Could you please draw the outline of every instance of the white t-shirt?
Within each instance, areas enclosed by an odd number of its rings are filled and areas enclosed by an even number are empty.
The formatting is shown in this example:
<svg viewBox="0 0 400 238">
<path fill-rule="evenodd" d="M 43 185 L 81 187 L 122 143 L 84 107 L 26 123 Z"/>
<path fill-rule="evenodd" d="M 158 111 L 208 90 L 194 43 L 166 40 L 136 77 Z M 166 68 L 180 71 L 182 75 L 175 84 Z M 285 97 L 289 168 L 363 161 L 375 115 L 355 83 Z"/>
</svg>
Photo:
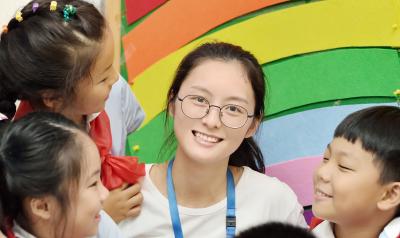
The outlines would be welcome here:
<svg viewBox="0 0 400 238">
<path fill-rule="evenodd" d="M 278 180 L 254 171 L 247 167 L 244 167 L 244 171 L 235 189 L 236 195 L 236 234 L 248 228 L 270 221 L 284 221 L 296 225 L 307 227 L 303 214 L 303 208 L 298 202 L 295 194 L 288 186 Z M 144 199 L 140 215 L 135 218 L 131 218 L 123 221 L 119 224 L 122 234 L 126 237 L 174 237 L 169 211 L 168 199 L 161 194 L 153 183 L 148 175 L 152 165 L 146 165 L 146 175 L 141 189 Z M 226 237 L 225 219 L 226 215 L 226 199 L 205 208 L 190 208 L 178 206 L 184 237 L 194 238 L 198 237 L 217 238 Z"/>
<path fill-rule="evenodd" d="M 379 236 L 379 238 L 396 238 L 400 236 L 400 217 L 393 219 L 392 221 L 387 224 Z M 316 226 L 312 231 L 317 237 L 318 238 L 335 238 L 333 231 L 333 227 L 331 222 L 325 220 Z"/>
</svg>

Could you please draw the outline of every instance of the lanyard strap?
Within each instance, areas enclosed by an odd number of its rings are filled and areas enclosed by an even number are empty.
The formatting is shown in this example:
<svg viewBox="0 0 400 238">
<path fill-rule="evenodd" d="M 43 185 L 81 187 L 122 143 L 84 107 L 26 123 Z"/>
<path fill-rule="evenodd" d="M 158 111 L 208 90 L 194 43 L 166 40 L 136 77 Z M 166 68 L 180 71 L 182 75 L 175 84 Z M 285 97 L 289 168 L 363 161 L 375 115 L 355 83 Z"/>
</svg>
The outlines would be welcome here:
<svg viewBox="0 0 400 238">
<path fill-rule="evenodd" d="M 172 223 L 175 238 L 183 238 L 183 234 L 176 200 L 176 196 L 173 183 L 172 172 L 172 168 L 174 160 L 175 159 L 171 159 L 168 165 L 167 176 L 167 189 L 169 205 L 170 215 Z M 235 207 L 235 190 L 234 181 L 232 173 L 228 167 L 227 172 L 227 202 L 226 225 L 226 238 L 233 238 L 235 235 L 236 224 Z"/>
</svg>

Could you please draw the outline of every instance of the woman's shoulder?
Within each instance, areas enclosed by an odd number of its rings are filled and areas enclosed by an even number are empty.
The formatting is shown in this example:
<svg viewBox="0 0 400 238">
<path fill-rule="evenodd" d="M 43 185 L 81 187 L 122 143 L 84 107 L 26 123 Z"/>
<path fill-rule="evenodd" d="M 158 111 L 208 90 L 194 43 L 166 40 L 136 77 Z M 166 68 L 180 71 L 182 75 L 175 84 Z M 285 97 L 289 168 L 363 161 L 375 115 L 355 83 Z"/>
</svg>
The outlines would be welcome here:
<svg viewBox="0 0 400 238">
<path fill-rule="evenodd" d="M 254 189 L 258 189 L 262 188 L 267 189 L 274 189 L 274 192 L 291 193 L 293 192 L 291 188 L 285 183 L 281 181 L 277 178 L 275 177 L 271 177 L 263 173 L 262 173 L 255 171 L 248 167 L 244 166 L 243 169 L 244 169 L 242 177 L 245 183 L 247 184 L 251 184 Z"/>
</svg>

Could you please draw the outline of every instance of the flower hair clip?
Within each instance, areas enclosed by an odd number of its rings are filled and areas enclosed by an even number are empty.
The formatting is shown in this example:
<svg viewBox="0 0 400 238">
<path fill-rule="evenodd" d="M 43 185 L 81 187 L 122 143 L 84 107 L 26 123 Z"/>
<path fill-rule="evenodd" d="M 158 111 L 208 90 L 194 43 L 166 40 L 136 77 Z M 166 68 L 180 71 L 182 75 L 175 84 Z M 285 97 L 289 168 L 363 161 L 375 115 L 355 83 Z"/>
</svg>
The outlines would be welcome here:
<svg viewBox="0 0 400 238">
<path fill-rule="evenodd" d="M 67 4 L 67 6 L 66 4 L 63 10 L 64 20 L 66 22 L 70 21 L 72 17 L 76 15 L 77 9 L 72 5 Z"/>
<path fill-rule="evenodd" d="M 17 11 L 15 17 L 15 18 L 18 22 L 22 22 L 23 21 L 22 12 L 21 11 Z"/>
<path fill-rule="evenodd" d="M 34 13 L 38 10 L 39 6 L 39 3 L 35 2 L 34 4 L 33 2 L 32 9 L 33 14 Z"/>
<path fill-rule="evenodd" d="M 393 94 L 395 95 L 397 102 L 397 103 L 400 108 L 400 89 L 398 89 L 394 91 Z"/>
<path fill-rule="evenodd" d="M 8 33 L 8 29 L 7 25 L 3 25 L 2 27 L 2 31 L 4 34 Z"/>
<path fill-rule="evenodd" d="M 57 7 L 57 2 L 55 1 L 51 1 L 50 6 L 50 11 L 56 11 Z"/>
</svg>

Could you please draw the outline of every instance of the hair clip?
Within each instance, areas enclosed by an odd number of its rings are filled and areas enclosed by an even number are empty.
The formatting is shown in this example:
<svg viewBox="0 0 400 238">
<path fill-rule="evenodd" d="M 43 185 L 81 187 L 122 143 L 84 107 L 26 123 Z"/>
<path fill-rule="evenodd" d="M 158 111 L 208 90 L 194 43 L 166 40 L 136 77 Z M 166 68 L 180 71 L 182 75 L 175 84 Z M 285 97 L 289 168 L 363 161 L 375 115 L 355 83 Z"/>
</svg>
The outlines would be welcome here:
<svg viewBox="0 0 400 238">
<path fill-rule="evenodd" d="M 5 115 L 1 113 L 0 114 L 0 121 L 7 120 L 8 120 L 8 117 Z"/>
<path fill-rule="evenodd" d="M 395 95 L 397 102 L 397 103 L 400 108 L 400 89 L 398 89 L 394 91 L 393 94 Z"/>
<path fill-rule="evenodd" d="M 77 11 L 76 7 L 75 7 L 72 5 L 67 4 L 67 6 L 66 4 L 63 10 L 64 20 L 65 21 L 67 22 L 71 20 L 71 17 L 75 16 Z"/>
<path fill-rule="evenodd" d="M 22 22 L 23 21 L 22 12 L 21 11 L 17 11 L 15 17 L 15 18 L 18 22 Z"/>
<path fill-rule="evenodd" d="M 39 7 L 39 3 L 35 2 L 34 4 L 33 2 L 32 8 L 32 12 L 35 13 Z"/>
<path fill-rule="evenodd" d="M 7 25 L 3 25 L 2 30 L 3 33 L 8 33 L 8 29 Z"/>
<path fill-rule="evenodd" d="M 50 6 L 50 11 L 56 11 L 57 7 L 57 2 L 55 1 L 51 1 Z"/>
</svg>

